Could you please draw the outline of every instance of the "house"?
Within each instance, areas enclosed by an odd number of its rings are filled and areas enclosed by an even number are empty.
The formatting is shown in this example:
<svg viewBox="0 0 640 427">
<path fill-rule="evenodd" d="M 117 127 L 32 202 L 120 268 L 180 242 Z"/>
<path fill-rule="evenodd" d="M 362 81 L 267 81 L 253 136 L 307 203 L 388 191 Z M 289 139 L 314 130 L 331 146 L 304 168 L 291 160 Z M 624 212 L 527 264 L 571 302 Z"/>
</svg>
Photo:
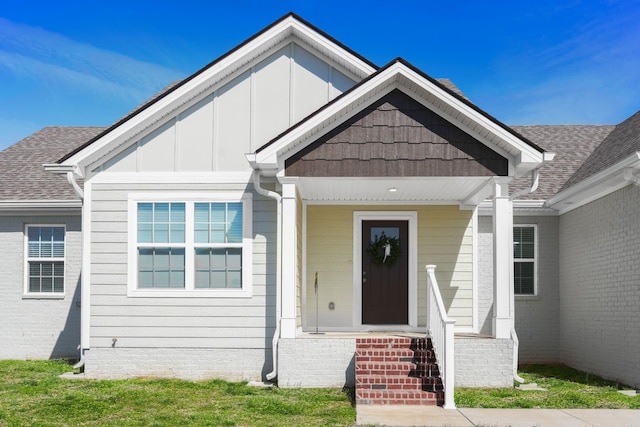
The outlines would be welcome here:
<svg viewBox="0 0 640 427">
<path fill-rule="evenodd" d="M 3 358 L 80 357 L 87 378 L 155 376 L 241 380 L 276 379 L 284 388 L 355 385 L 357 375 L 376 370 L 360 358 L 369 346 L 382 355 L 400 342 L 410 344 L 415 354 L 431 357 L 424 347 L 434 344 L 440 376 L 433 384 L 447 407 L 451 407 L 453 386 L 511 386 L 519 362 L 560 362 L 632 385 L 640 385 L 640 335 L 639 228 L 640 112 L 617 126 L 507 126 L 469 101 L 449 80 L 436 80 L 399 57 L 380 68 L 296 15 L 290 13 L 186 79 L 170 86 L 109 128 L 46 128 L 0 153 L 0 240 L 3 244 L 3 305 L 9 313 L 1 327 Z M 377 401 L 386 385 L 359 379 L 359 404 Z M 420 340 L 428 329 L 431 342 Z"/>
</svg>

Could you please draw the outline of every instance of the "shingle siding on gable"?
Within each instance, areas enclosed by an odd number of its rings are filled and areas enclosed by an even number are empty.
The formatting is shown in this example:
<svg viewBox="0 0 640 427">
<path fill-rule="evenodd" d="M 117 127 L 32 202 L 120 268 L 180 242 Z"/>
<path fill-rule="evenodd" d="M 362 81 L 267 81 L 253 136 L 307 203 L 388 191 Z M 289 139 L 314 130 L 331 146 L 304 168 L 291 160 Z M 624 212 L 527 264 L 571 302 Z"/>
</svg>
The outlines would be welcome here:
<svg viewBox="0 0 640 427">
<path fill-rule="evenodd" d="M 399 90 L 395 90 L 320 139 L 289 158 L 286 163 L 286 175 L 293 176 L 483 176 L 506 175 L 508 170 L 507 160 Z"/>
</svg>

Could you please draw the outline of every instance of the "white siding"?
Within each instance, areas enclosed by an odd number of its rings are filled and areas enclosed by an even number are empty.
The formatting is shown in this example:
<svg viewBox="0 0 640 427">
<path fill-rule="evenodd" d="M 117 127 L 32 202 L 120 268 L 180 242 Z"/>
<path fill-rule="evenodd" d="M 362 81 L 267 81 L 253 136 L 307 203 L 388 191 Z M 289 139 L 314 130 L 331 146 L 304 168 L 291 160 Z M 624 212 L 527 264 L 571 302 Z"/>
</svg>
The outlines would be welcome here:
<svg viewBox="0 0 640 427">
<path fill-rule="evenodd" d="M 77 348 L 80 343 L 80 270 L 81 244 L 80 215 L 76 216 L 38 216 L 0 217 L 0 245 L 3 249 L 3 255 L 0 259 L 0 269 L 2 276 L 0 283 L 0 291 L 2 295 L 2 320 L 0 324 L 0 337 L 2 341 L 0 348 L 0 359 L 37 359 L 60 358 L 79 358 L 79 352 Z M 66 224 L 65 249 L 65 292 L 63 299 L 37 299 L 24 297 L 24 224 Z"/>
<path fill-rule="evenodd" d="M 220 193 L 226 191 L 244 191 L 247 185 L 191 184 L 187 190 L 181 184 L 135 184 L 93 183 L 92 188 L 91 238 L 92 242 L 91 277 L 91 349 L 112 348 L 116 339 L 116 348 L 231 348 L 260 349 L 263 353 L 270 352 L 271 339 L 275 326 L 275 271 L 271 270 L 275 262 L 275 206 L 272 200 L 254 194 L 253 234 L 253 266 L 246 266 L 253 271 L 253 296 L 249 298 L 139 297 L 127 297 L 128 238 L 128 225 L 127 199 L 129 193 L 176 192 L 182 191 Z"/>
<path fill-rule="evenodd" d="M 219 87 L 213 87 L 201 95 L 202 99 L 195 105 L 166 120 L 147 135 L 139 139 L 103 164 L 103 170 L 114 172 L 154 171 L 182 171 L 186 172 L 205 171 L 237 171 L 250 169 L 244 154 L 253 152 L 291 126 L 354 85 L 353 81 L 331 65 L 298 45 L 290 44 L 269 55 L 232 80 Z"/>
</svg>

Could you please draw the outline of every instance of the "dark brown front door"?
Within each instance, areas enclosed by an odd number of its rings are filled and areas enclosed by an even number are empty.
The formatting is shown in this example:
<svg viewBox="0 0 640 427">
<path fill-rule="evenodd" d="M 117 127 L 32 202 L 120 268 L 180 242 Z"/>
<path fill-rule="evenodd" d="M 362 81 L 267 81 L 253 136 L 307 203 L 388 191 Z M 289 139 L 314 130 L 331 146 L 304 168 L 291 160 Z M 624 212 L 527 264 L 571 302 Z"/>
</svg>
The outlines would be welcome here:
<svg viewBox="0 0 640 427">
<path fill-rule="evenodd" d="M 408 324 L 408 221 L 372 220 L 362 222 L 362 323 L 376 325 Z"/>
</svg>

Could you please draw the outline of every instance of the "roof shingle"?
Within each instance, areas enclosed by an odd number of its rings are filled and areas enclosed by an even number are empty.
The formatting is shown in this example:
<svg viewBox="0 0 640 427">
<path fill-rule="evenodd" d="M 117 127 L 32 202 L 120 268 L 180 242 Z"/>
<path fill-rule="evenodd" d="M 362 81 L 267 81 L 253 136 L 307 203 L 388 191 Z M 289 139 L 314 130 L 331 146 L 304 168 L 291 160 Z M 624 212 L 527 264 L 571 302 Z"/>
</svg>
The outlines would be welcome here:
<svg viewBox="0 0 640 427">
<path fill-rule="evenodd" d="M 63 176 L 54 175 L 45 171 L 42 165 L 55 162 L 64 155 L 80 146 L 103 130 L 103 127 L 46 127 L 0 152 L 0 201 L 19 200 L 77 200 L 78 198 Z"/>
</svg>

